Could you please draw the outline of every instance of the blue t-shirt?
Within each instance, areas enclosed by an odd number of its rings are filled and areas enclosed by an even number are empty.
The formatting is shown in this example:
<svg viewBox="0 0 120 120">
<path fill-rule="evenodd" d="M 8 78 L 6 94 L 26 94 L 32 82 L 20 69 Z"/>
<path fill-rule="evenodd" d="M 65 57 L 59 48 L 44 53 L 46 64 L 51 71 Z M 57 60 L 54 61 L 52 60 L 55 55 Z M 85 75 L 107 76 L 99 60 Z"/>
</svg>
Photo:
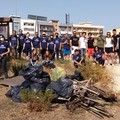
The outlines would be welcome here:
<svg viewBox="0 0 120 120">
<path fill-rule="evenodd" d="M 30 38 L 26 38 L 24 41 L 25 45 L 25 49 L 27 49 L 31 50 L 31 44 L 32 40 Z"/>
<path fill-rule="evenodd" d="M 48 38 L 40 38 L 41 45 L 42 49 L 47 49 Z"/>
<path fill-rule="evenodd" d="M 32 41 L 33 43 L 33 47 L 36 48 L 40 48 L 40 37 L 33 37 Z"/>
<path fill-rule="evenodd" d="M 56 50 L 59 50 L 60 48 L 61 38 L 55 38 L 54 41 L 56 46 Z"/>
<path fill-rule="evenodd" d="M 18 34 L 17 37 L 19 40 L 19 46 L 22 47 L 23 47 L 24 41 L 26 36 L 23 34 Z"/>
<path fill-rule="evenodd" d="M 70 44 L 67 44 L 70 43 L 70 39 L 66 38 L 64 38 L 63 40 L 63 44 L 64 42 L 68 42 L 65 44 L 64 43 L 63 49 L 71 50 L 70 49 Z"/>
<path fill-rule="evenodd" d="M 73 60 L 77 61 L 78 63 L 80 60 L 80 55 L 79 54 L 77 55 L 73 55 Z"/>
<path fill-rule="evenodd" d="M 6 41 L 2 42 L 0 42 L 0 54 L 2 54 L 8 51 L 6 50 L 11 47 L 10 46 L 8 42 Z"/>
<path fill-rule="evenodd" d="M 49 45 L 48 46 L 49 51 L 50 50 L 54 50 L 55 40 L 54 39 L 50 39 L 51 40 L 48 40 Z"/>
<path fill-rule="evenodd" d="M 102 53 L 100 52 L 95 52 L 93 56 L 95 59 L 96 57 L 96 60 L 102 59 Z"/>
<path fill-rule="evenodd" d="M 12 48 L 13 47 L 17 47 L 17 35 L 11 35 L 10 38 Z"/>
</svg>

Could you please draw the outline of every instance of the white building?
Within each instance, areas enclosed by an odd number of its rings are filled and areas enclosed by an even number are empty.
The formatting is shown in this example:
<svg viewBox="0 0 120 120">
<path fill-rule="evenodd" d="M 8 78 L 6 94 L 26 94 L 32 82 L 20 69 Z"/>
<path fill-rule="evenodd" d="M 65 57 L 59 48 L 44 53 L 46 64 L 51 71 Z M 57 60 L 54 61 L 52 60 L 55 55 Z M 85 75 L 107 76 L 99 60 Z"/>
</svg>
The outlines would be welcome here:
<svg viewBox="0 0 120 120">
<path fill-rule="evenodd" d="M 89 33 L 90 31 L 93 35 L 93 37 L 97 37 L 99 35 L 99 31 L 104 29 L 104 26 L 92 25 L 92 23 L 90 22 L 84 22 L 80 24 L 73 24 L 73 30 L 75 30 L 78 34 L 79 35 L 83 32 Z"/>
<path fill-rule="evenodd" d="M 93 35 L 93 37 L 97 37 L 99 33 L 99 31 L 104 29 L 104 26 L 92 25 L 92 23 L 90 22 L 84 22 L 80 24 L 68 24 L 70 25 L 59 23 L 59 21 L 57 20 L 52 20 L 48 21 L 42 20 L 44 21 L 37 19 L 39 20 L 31 19 L 21 19 L 21 17 L 17 16 L 11 16 L 13 20 L 13 22 L 10 26 L 10 34 L 12 34 L 12 30 L 16 30 L 18 32 L 19 29 L 22 29 L 24 34 L 26 34 L 28 32 L 30 33 L 31 37 L 33 37 L 36 31 L 37 32 L 38 32 L 40 36 L 43 33 L 41 32 L 46 32 L 47 36 L 51 36 L 49 35 L 56 32 L 59 32 L 60 35 L 64 35 L 65 33 L 69 33 L 67 34 L 72 35 L 72 31 L 75 30 L 77 32 L 78 36 L 80 36 L 82 32 L 87 32 L 85 33 L 91 32 Z M 38 17 L 39 19 L 39 16 Z"/>
<path fill-rule="evenodd" d="M 36 25 L 36 21 L 34 20 L 25 19 L 27 20 L 23 19 L 21 19 L 21 25 L 20 29 L 22 29 L 24 34 L 26 34 L 28 31 L 30 33 L 30 37 L 34 37 L 34 35 L 37 29 Z"/>
</svg>

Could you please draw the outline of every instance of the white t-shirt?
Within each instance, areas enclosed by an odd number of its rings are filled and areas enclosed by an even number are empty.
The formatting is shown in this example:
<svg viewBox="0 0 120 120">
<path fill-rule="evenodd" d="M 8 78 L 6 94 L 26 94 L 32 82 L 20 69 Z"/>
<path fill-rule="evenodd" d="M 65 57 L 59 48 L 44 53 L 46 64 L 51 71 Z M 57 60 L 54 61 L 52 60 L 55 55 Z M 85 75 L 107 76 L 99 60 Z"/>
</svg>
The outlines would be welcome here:
<svg viewBox="0 0 120 120">
<path fill-rule="evenodd" d="M 112 40 L 112 38 L 106 38 L 105 41 L 106 42 L 105 47 L 110 48 L 108 47 L 113 47 Z"/>
<path fill-rule="evenodd" d="M 87 38 L 83 37 L 80 37 L 79 41 L 80 45 L 80 48 L 85 48 L 86 50 Z"/>
</svg>

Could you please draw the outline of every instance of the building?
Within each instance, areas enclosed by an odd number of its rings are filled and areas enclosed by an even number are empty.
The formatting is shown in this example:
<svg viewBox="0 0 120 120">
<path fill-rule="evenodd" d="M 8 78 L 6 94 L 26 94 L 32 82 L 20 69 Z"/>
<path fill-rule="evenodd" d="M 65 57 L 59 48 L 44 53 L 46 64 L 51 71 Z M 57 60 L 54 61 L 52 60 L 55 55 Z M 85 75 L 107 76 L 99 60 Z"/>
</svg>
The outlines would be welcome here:
<svg viewBox="0 0 120 120">
<path fill-rule="evenodd" d="M 62 37 L 65 33 L 69 33 L 67 34 L 72 35 L 73 27 L 73 25 L 72 24 L 68 24 L 60 23 L 59 26 L 59 32 Z"/>
<path fill-rule="evenodd" d="M 97 37 L 99 35 L 99 31 L 104 29 L 104 26 L 92 25 L 92 23 L 90 22 L 84 22 L 80 24 L 73 24 L 73 31 L 74 29 L 77 33 L 79 37 L 80 36 L 82 32 L 86 32 L 87 33 L 91 32 L 93 36 L 93 37 Z"/>
<path fill-rule="evenodd" d="M 53 23 L 49 21 L 37 21 L 38 30 L 37 30 L 40 36 L 41 35 L 42 35 L 43 32 L 47 33 L 46 34 L 46 36 L 50 36 L 50 34 L 53 34 L 54 30 Z"/>
<path fill-rule="evenodd" d="M 24 34 L 26 34 L 28 31 L 30 33 L 30 37 L 34 37 L 34 33 L 35 33 L 37 29 L 36 26 L 36 21 L 35 20 L 25 19 L 21 19 L 21 25 L 20 29 L 22 29 Z"/>
<path fill-rule="evenodd" d="M 55 34 L 57 31 L 62 37 L 65 33 L 69 33 L 67 34 L 72 35 L 72 32 L 75 30 L 76 31 L 78 36 L 80 36 L 82 32 L 87 32 L 85 33 L 91 32 L 93 35 L 93 37 L 97 37 L 99 33 L 99 31 L 104 29 L 104 26 L 92 25 L 92 23 L 90 22 L 84 22 L 80 24 L 69 24 L 61 23 L 57 20 L 47 20 L 47 17 L 38 16 L 32 15 L 28 15 L 28 19 L 21 19 L 21 17 L 17 16 L 11 16 L 13 20 L 13 25 L 12 23 L 10 31 L 15 30 L 18 32 L 19 29 L 22 29 L 23 31 L 23 33 L 29 32 L 31 36 L 32 37 L 33 37 L 35 32 L 38 32 L 40 36 L 41 34 L 42 36 L 42 32 L 46 32 L 47 36 L 50 36 L 50 34 Z"/>
<path fill-rule="evenodd" d="M 14 30 L 19 31 L 19 30 L 21 27 L 21 17 L 19 16 L 13 15 L 8 16 L 11 18 L 12 18 L 13 23 L 10 24 L 10 34 L 12 34 L 12 30 Z"/>
</svg>

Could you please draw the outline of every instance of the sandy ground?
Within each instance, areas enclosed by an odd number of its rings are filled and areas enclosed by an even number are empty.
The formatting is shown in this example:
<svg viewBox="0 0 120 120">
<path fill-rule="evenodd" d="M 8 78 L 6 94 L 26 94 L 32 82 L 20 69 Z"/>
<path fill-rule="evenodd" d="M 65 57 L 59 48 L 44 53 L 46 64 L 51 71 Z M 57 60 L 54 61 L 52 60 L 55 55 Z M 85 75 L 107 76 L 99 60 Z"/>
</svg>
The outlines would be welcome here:
<svg viewBox="0 0 120 120">
<path fill-rule="evenodd" d="M 5 94 L 10 88 L 4 86 L 0 86 L 0 120 L 101 120 L 101 118 L 99 118 L 96 116 L 82 109 L 78 109 L 73 113 L 67 110 L 64 104 L 58 105 L 59 104 L 55 104 L 52 106 L 52 110 L 46 113 L 36 112 L 34 112 L 30 113 L 26 108 L 26 104 L 20 103 L 15 103 L 13 102 L 5 96 Z M 115 65 L 117 66 L 108 66 L 108 69 L 111 73 L 111 75 L 114 79 L 110 85 L 113 90 L 114 87 L 114 91 L 118 93 L 119 92 L 120 94 L 120 65 Z M 107 109 L 110 113 L 114 114 L 114 117 L 109 118 L 105 117 L 104 120 L 120 120 L 120 107 L 117 105 L 113 105 L 111 106 L 107 106 Z"/>
</svg>

